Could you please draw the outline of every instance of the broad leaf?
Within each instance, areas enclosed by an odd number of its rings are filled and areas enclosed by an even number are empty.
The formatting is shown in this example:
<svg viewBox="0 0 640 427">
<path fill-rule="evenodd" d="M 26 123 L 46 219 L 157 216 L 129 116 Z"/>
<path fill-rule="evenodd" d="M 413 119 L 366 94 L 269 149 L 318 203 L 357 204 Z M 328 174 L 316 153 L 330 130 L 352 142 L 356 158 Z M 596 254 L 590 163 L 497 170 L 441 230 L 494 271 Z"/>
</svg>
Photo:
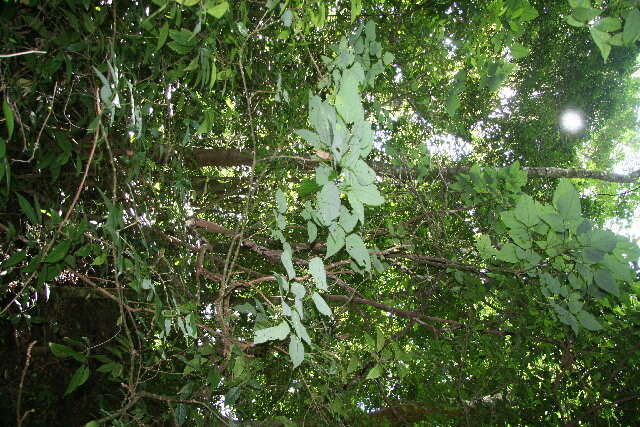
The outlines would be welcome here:
<svg viewBox="0 0 640 427">
<path fill-rule="evenodd" d="M 370 256 L 368 251 L 361 237 L 357 234 L 351 234 L 346 237 L 346 249 L 349 254 L 357 263 L 359 265 L 366 268 L 369 272 L 371 265 Z"/>
<path fill-rule="evenodd" d="M 593 315 L 585 311 L 581 311 L 576 314 L 578 320 L 583 327 L 591 331 L 595 331 L 603 328 Z"/>
<path fill-rule="evenodd" d="M 317 287 L 322 290 L 326 291 L 327 289 L 326 273 L 324 265 L 322 260 L 318 257 L 313 257 L 309 262 L 309 271 L 312 276 L 313 277 Z"/>
<path fill-rule="evenodd" d="M 619 287 L 611 273 L 608 270 L 600 269 L 595 272 L 594 279 L 598 287 L 615 296 L 619 298 L 620 294 Z"/>
<path fill-rule="evenodd" d="M 324 225 L 329 226 L 333 220 L 339 216 L 340 210 L 340 194 L 336 185 L 332 182 L 329 182 L 324 185 L 317 198 L 317 203 L 319 216 Z"/>
<path fill-rule="evenodd" d="M 359 84 L 364 80 L 364 72 L 360 63 L 355 63 L 353 66 L 343 71 L 340 81 L 340 87 L 336 96 L 335 103 L 336 109 L 345 121 L 347 123 L 359 122 L 364 120 L 364 110 L 361 101 L 360 94 L 358 88 Z"/>
<path fill-rule="evenodd" d="M 260 344 L 268 341 L 275 340 L 284 340 L 288 336 L 290 332 L 290 328 L 287 322 L 283 320 L 279 325 L 265 329 L 255 330 L 254 344 Z"/>
<path fill-rule="evenodd" d="M 568 179 L 561 179 L 553 195 L 553 204 L 560 214 L 565 220 L 578 220 L 581 216 L 581 207 L 579 198 L 574 186 Z"/>
<path fill-rule="evenodd" d="M 345 238 L 346 234 L 342 227 L 338 225 L 335 225 L 330 228 L 330 232 L 327 241 L 327 250 L 325 258 L 326 259 L 338 252 L 344 247 L 345 243 Z"/>
</svg>

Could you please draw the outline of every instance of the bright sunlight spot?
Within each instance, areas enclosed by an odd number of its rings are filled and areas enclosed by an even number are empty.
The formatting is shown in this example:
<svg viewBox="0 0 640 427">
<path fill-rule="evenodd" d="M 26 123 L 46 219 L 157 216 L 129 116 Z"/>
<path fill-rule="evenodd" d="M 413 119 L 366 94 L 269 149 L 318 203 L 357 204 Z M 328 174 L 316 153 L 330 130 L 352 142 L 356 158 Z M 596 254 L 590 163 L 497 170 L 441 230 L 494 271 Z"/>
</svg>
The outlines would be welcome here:
<svg viewBox="0 0 640 427">
<path fill-rule="evenodd" d="M 574 110 L 568 110 L 562 114 L 561 119 L 561 127 L 566 131 L 570 133 L 576 133 L 584 128 L 584 120 L 582 114 Z"/>
</svg>

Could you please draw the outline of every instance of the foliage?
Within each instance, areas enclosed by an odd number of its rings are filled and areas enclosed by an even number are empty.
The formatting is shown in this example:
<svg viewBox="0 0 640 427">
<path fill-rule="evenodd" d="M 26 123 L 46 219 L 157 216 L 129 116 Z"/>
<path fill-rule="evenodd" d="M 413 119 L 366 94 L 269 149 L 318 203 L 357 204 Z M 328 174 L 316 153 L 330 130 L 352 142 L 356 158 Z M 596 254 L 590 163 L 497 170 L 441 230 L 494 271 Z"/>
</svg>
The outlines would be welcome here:
<svg viewBox="0 0 640 427">
<path fill-rule="evenodd" d="M 434 2 L 154 0 L 135 3 L 51 0 L 2 3 L 0 61 L 0 227 L 1 357 L 4 375 L 2 425 L 236 425 L 385 425 L 633 423 L 638 410 L 639 359 L 638 246 L 603 227 L 615 215 L 628 215 L 638 206 L 637 171 L 617 180 L 594 183 L 571 169 L 540 169 L 588 166 L 611 169 L 615 144 L 635 136 L 637 87 L 635 46 L 640 36 L 640 8 L 633 0 L 553 2 L 514 0 Z M 588 116 L 588 125 L 580 134 L 566 135 L 557 123 L 560 113 L 571 106 Z M 603 200 L 591 187 L 615 192 L 615 201 Z"/>
</svg>

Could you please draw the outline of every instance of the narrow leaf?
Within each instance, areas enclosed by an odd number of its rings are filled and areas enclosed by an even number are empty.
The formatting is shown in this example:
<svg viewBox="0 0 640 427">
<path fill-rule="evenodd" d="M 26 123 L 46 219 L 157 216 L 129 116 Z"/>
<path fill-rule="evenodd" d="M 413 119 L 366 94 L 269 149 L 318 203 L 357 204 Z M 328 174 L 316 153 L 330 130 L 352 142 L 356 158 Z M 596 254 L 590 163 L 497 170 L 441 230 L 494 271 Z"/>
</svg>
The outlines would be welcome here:
<svg viewBox="0 0 640 427">
<path fill-rule="evenodd" d="M 332 311 L 323 298 L 317 292 L 313 292 L 312 294 L 312 298 L 314 302 L 316 307 L 320 313 L 326 316 L 332 316 Z"/>
<path fill-rule="evenodd" d="M 65 396 L 73 392 L 79 387 L 86 382 L 90 375 L 90 371 L 87 365 L 83 365 L 77 369 L 71 379 L 64 394 Z"/>
<path fill-rule="evenodd" d="M 14 130 L 14 116 L 9 104 L 5 98 L 3 101 L 3 112 L 7 129 L 8 136 L 7 140 L 11 138 Z"/>
</svg>

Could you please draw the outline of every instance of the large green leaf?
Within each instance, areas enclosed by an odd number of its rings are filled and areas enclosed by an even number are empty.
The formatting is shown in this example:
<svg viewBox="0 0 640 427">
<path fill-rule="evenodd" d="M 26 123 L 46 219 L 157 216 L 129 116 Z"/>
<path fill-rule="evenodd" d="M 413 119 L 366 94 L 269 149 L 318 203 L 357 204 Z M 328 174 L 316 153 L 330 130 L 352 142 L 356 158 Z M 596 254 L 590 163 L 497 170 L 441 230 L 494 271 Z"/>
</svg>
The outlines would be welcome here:
<svg viewBox="0 0 640 427">
<path fill-rule="evenodd" d="M 340 202 L 340 194 L 336 185 L 332 182 L 328 182 L 323 187 L 317 197 L 318 216 L 326 227 L 331 224 L 331 222 L 339 216 L 341 203 Z"/>
<path fill-rule="evenodd" d="M 336 109 L 346 123 L 360 122 L 364 120 L 364 110 L 362 105 L 358 88 L 359 84 L 364 80 L 365 76 L 362 67 L 359 63 L 355 63 L 353 66 L 343 71 L 340 81 L 340 87 L 336 96 L 335 103 Z"/>
<path fill-rule="evenodd" d="M 344 247 L 346 234 L 342 227 L 338 225 L 333 225 L 330 229 L 329 235 L 327 239 L 327 250 L 325 258 L 328 258 L 338 252 Z"/>
<path fill-rule="evenodd" d="M 291 334 L 290 338 L 289 349 L 289 355 L 292 362 L 294 368 L 298 367 L 304 359 L 305 350 L 304 352 L 304 346 L 299 338 L 295 334 Z"/>
<path fill-rule="evenodd" d="M 309 262 L 309 270 L 318 288 L 325 291 L 327 290 L 326 271 L 322 260 L 318 257 L 313 257 Z"/>
<path fill-rule="evenodd" d="M 579 198 L 574 186 L 568 179 L 560 179 L 553 196 L 553 204 L 561 216 L 566 220 L 575 221 L 580 219 L 581 215 L 581 207 Z"/>
<path fill-rule="evenodd" d="M 361 237 L 357 234 L 351 234 L 346 237 L 346 249 L 349 254 L 357 263 L 359 265 L 366 268 L 368 272 L 371 266 L 371 262 L 369 253 Z"/>
<path fill-rule="evenodd" d="M 600 269 L 595 272 L 594 278 L 595 282 L 600 288 L 613 295 L 619 298 L 620 294 L 619 287 L 610 271 L 602 269 Z"/>
<path fill-rule="evenodd" d="M 625 21 L 624 25 L 623 36 L 623 41 L 626 45 L 630 45 L 640 38 L 640 12 L 637 8 L 633 8 L 628 14 Z"/>
<path fill-rule="evenodd" d="M 71 240 L 63 240 L 54 246 L 49 253 L 44 261 L 48 263 L 55 263 L 60 261 L 65 258 L 71 246 Z"/>
<path fill-rule="evenodd" d="M 326 316 L 332 316 L 333 314 L 331 309 L 322 297 L 321 295 L 316 292 L 313 292 L 311 296 L 314 303 L 316 307 L 320 313 Z"/>
<path fill-rule="evenodd" d="M 538 207 L 534 200 L 528 195 L 522 195 L 518 200 L 515 207 L 514 214 L 518 220 L 528 227 L 531 227 L 537 224 L 540 220 L 538 213 Z"/>
<path fill-rule="evenodd" d="M 583 327 L 591 331 L 595 331 L 603 328 L 593 315 L 585 311 L 581 311 L 576 314 L 578 320 Z"/>
<path fill-rule="evenodd" d="M 279 325 L 272 327 L 264 329 L 255 330 L 254 344 L 260 344 L 268 341 L 275 340 L 284 340 L 288 336 L 290 332 L 290 328 L 287 322 L 283 320 Z"/>
</svg>

